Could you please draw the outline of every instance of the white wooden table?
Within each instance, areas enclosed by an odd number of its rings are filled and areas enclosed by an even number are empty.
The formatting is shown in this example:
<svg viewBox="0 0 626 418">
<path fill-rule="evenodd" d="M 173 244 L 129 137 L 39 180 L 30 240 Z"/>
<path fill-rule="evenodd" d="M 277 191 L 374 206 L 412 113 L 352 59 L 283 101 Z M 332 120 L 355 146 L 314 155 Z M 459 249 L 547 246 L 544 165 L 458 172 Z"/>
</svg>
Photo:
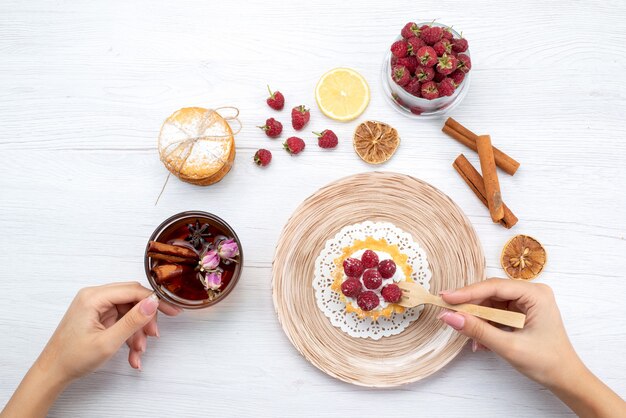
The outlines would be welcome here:
<svg viewBox="0 0 626 418">
<path fill-rule="evenodd" d="M 142 373 L 129 368 L 123 351 L 98 372 L 72 385 L 49 414 L 54 417 L 167 416 L 466 416 L 562 417 L 572 414 L 546 390 L 523 377 L 490 352 L 473 354 L 467 347 L 449 366 L 424 381 L 392 390 L 368 390 L 339 382 L 318 371 L 295 351 L 280 328 L 271 302 L 271 261 L 281 228 L 301 201 L 326 183 L 347 175 L 376 169 L 360 161 L 352 149 L 351 134 L 357 122 L 338 124 L 323 117 L 314 103 L 313 88 L 321 73 L 336 66 L 352 66 L 366 77 L 372 88 L 371 105 L 359 120 L 378 119 L 396 126 L 403 140 L 400 149 L 382 169 L 410 174 L 437 186 L 455 200 L 471 219 L 483 243 L 490 275 L 503 275 L 498 262 L 501 247 L 515 232 L 533 235 L 545 244 L 550 258 L 540 281 L 553 286 L 573 344 L 590 368 L 622 396 L 626 396 L 625 318 L 626 270 L 626 148 L 625 135 L 626 5 L 622 2 L 522 2 L 410 1 L 310 2 L 176 1 L 1 1 L 0 6 L 0 302 L 0 405 L 4 404 L 52 332 L 79 287 L 129 279 L 146 283 L 141 257 L 147 237 L 161 220 L 181 210 L 200 209 L 219 214 L 232 224 L 242 239 L 246 255 L 245 272 L 235 292 L 215 308 L 160 320 L 161 340 L 150 341 Z M 512 232 L 491 223 L 488 213 L 450 166 L 461 151 L 477 165 L 477 156 L 440 132 L 443 121 L 414 121 L 394 112 L 383 99 L 379 73 L 383 54 L 405 21 L 435 19 L 452 24 L 469 38 L 474 68 L 470 93 L 452 115 L 474 131 L 491 134 L 493 142 L 523 163 L 515 177 L 501 175 L 504 199 L 521 220 Z M 239 106 L 245 128 L 237 138 L 237 156 L 234 170 L 220 183 L 204 189 L 172 179 L 158 205 L 153 205 L 166 175 L 154 149 L 160 124 L 174 109 L 189 106 Z M 301 103 L 312 107 L 311 130 L 333 129 L 341 136 L 338 150 L 321 151 L 307 133 L 308 147 L 301 156 L 290 157 L 254 126 L 275 115 L 288 126 L 289 110 L 276 114 L 265 105 L 267 83 L 287 96 L 286 110 Z M 275 157 L 265 171 L 252 165 L 252 156 L 257 148 L 270 147 Z"/>
</svg>

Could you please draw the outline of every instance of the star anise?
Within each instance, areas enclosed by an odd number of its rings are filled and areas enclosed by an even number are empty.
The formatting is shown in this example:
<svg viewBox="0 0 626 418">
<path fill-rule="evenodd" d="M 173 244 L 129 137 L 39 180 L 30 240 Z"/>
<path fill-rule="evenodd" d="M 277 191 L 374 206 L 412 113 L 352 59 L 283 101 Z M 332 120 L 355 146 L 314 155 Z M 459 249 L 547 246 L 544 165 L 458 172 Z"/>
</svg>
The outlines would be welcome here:
<svg viewBox="0 0 626 418">
<path fill-rule="evenodd" d="M 210 238 L 211 234 L 209 231 L 210 226 L 206 223 L 202 224 L 197 220 L 196 220 L 195 224 L 188 224 L 187 227 L 190 234 L 184 239 L 187 241 L 197 249 L 202 249 L 202 247 L 205 243 L 205 238 Z"/>
</svg>

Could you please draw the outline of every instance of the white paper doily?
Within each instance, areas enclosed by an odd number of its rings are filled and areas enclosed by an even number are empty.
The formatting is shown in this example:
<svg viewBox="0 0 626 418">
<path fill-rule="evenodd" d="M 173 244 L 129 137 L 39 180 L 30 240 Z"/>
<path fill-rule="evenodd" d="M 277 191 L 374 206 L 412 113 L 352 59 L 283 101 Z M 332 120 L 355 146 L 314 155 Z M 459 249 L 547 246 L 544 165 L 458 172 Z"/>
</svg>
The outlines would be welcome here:
<svg viewBox="0 0 626 418">
<path fill-rule="evenodd" d="M 368 236 L 377 240 L 384 239 L 391 245 L 397 245 L 401 253 L 405 254 L 408 258 L 407 262 L 412 268 L 411 278 L 429 290 L 431 274 L 425 251 L 412 239 L 411 235 L 405 232 L 388 222 L 366 222 L 345 226 L 331 239 L 327 241 L 325 246 L 315 261 L 315 271 L 313 283 L 317 304 L 322 311 L 330 320 L 332 325 L 339 328 L 353 337 L 366 338 L 377 340 L 383 337 L 399 334 L 413 321 L 418 318 L 423 306 L 407 309 L 402 313 L 393 313 L 389 318 L 380 317 L 375 321 L 368 317 L 361 318 L 355 313 L 346 313 L 346 303 L 342 301 L 339 293 L 331 288 L 334 281 L 333 273 L 337 267 L 333 261 L 341 256 L 344 248 L 352 246 L 356 240 L 365 240 Z"/>
</svg>

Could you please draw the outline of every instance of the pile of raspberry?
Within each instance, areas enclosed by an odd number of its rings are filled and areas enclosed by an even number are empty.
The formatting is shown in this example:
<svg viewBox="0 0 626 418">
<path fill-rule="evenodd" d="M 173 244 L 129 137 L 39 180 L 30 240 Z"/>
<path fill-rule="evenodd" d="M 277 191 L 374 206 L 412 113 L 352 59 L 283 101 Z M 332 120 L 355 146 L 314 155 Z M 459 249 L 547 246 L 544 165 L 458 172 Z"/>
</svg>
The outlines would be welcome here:
<svg viewBox="0 0 626 418">
<path fill-rule="evenodd" d="M 396 273 L 396 265 L 394 261 L 389 259 L 383 260 L 379 262 L 379 257 L 374 251 L 366 250 L 362 255 L 360 260 L 356 258 L 347 258 L 343 264 L 344 274 L 348 277 L 341 285 L 342 293 L 347 297 L 356 298 L 358 306 L 364 311 L 370 311 L 378 307 L 380 303 L 379 295 L 375 291 L 381 288 L 384 279 L 390 279 Z M 391 303 L 395 303 L 399 302 L 402 296 L 401 289 L 393 282 L 382 287 L 380 293 L 385 301 Z"/>
<path fill-rule="evenodd" d="M 471 61 L 469 55 L 465 54 L 468 48 L 468 41 L 464 38 L 455 38 L 449 28 L 431 25 L 418 26 L 415 22 L 408 22 L 401 31 L 402 38 L 391 45 L 391 76 L 395 83 L 414 96 L 430 100 L 446 96 L 451 96 L 464 79 L 471 68 Z"/>
</svg>

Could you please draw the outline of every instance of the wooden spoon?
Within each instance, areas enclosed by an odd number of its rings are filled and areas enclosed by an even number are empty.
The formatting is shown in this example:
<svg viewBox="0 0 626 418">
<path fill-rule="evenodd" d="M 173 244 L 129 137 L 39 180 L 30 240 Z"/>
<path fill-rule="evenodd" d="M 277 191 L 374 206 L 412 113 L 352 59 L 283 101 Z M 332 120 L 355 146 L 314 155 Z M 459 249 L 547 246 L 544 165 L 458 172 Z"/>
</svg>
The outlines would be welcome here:
<svg viewBox="0 0 626 418">
<path fill-rule="evenodd" d="M 516 328 L 523 328 L 526 317 L 524 314 L 518 312 L 503 310 L 472 304 L 462 304 L 452 305 L 445 302 L 441 297 L 430 294 L 424 287 L 417 283 L 413 282 L 401 282 L 397 284 L 403 292 L 402 298 L 398 304 L 405 307 L 413 307 L 424 304 L 430 304 L 445 308 L 450 310 L 467 313 L 484 319 L 490 321 Z"/>
</svg>

